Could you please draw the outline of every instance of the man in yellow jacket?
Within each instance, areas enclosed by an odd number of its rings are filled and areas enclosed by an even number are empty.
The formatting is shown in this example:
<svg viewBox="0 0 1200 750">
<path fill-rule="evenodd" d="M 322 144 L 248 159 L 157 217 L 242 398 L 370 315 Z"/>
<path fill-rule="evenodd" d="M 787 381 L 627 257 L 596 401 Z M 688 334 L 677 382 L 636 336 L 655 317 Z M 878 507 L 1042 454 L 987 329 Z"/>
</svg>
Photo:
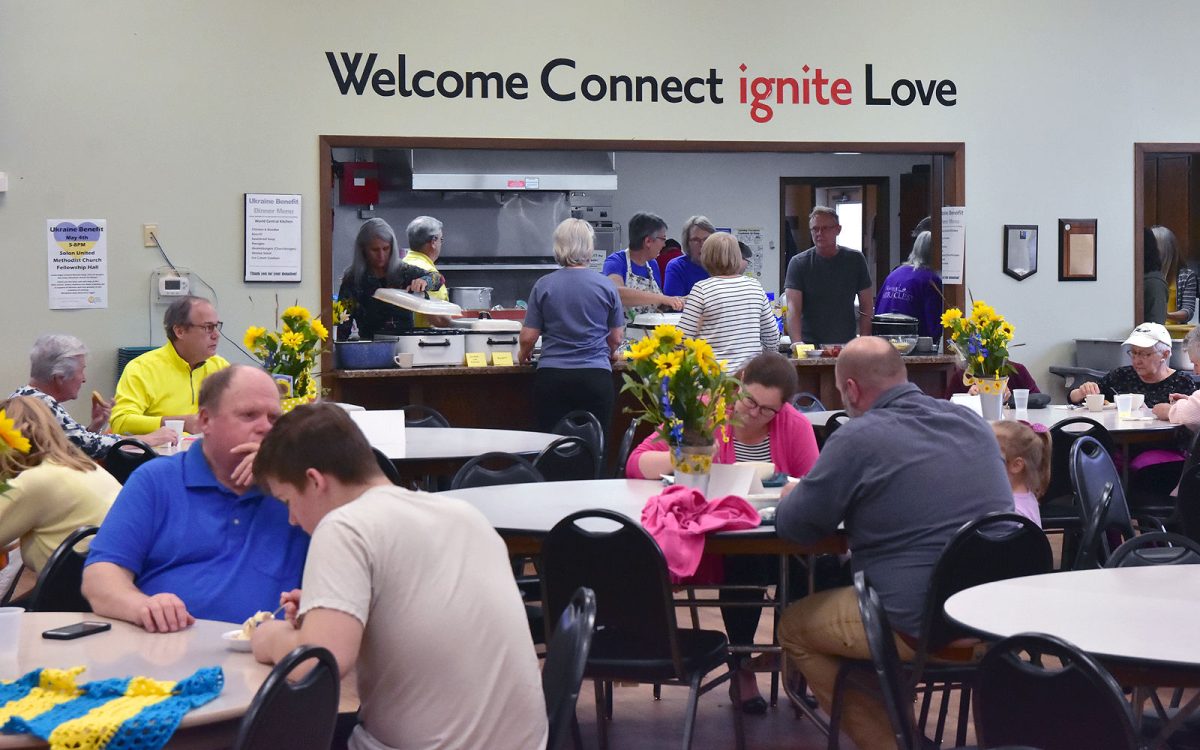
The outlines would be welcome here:
<svg viewBox="0 0 1200 750">
<path fill-rule="evenodd" d="M 164 346 L 139 356 L 127 364 L 118 383 L 111 418 L 113 432 L 137 435 L 149 433 L 166 426 L 167 420 L 183 420 L 185 432 L 198 433 L 197 402 L 201 383 L 208 375 L 229 366 L 229 362 L 216 354 L 222 324 L 213 305 L 207 299 L 188 295 L 176 301 L 167 310 L 164 316 L 164 326 L 168 340 Z"/>
</svg>

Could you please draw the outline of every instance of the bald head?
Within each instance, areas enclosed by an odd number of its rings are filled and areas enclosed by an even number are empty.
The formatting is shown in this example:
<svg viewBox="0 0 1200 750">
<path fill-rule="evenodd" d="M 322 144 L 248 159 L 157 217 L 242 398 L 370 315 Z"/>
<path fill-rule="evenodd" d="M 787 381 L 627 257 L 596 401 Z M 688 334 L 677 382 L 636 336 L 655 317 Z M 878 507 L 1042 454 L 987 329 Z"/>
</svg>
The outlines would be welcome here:
<svg viewBox="0 0 1200 750">
<path fill-rule="evenodd" d="M 835 369 L 836 382 L 847 411 L 852 416 L 857 416 L 870 408 L 881 394 L 893 387 L 907 382 L 907 373 L 902 357 L 888 340 L 874 335 L 855 338 L 845 346 L 836 360 Z"/>
</svg>

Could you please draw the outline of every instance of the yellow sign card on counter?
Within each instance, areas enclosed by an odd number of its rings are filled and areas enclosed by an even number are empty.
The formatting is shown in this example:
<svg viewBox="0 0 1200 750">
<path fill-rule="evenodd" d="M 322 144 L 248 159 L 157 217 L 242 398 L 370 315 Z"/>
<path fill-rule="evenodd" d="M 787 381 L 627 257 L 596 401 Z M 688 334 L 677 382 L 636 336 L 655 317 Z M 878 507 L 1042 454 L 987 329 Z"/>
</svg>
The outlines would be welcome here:
<svg viewBox="0 0 1200 750">
<path fill-rule="evenodd" d="M 492 356 L 492 362 L 493 366 L 513 366 L 514 364 L 513 357 L 511 352 L 494 352 Z"/>
<path fill-rule="evenodd" d="M 487 367 L 487 361 L 486 354 L 481 352 L 471 352 L 466 354 L 466 363 L 467 367 Z"/>
</svg>

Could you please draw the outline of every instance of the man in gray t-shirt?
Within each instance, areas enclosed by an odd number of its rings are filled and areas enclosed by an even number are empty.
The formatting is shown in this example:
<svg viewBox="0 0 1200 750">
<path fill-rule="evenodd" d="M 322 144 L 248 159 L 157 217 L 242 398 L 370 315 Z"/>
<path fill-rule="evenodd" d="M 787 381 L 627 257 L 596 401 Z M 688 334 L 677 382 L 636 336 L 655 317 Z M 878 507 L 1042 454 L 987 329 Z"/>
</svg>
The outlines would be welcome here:
<svg viewBox="0 0 1200 750">
<path fill-rule="evenodd" d="M 793 342 L 803 341 L 815 344 L 845 343 L 859 334 L 869 335 L 874 293 L 864 254 L 835 244 L 841 228 L 836 212 L 824 206 L 816 206 L 810 215 L 809 224 L 814 246 L 798 254 L 789 261 L 784 283 L 787 305 L 787 331 Z M 858 296 L 859 312 L 856 320 L 853 301 Z"/>
<path fill-rule="evenodd" d="M 903 360 L 887 340 L 877 337 L 860 337 L 848 344 L 837 359 L 834 376 L 846 410 L 853 418 L 829 438 L 812 470 L 779 502 L 775 527 L 782 538 L 803 543 L 831 536 L 843 521 L 855 570 L 863 570 L 879 594 L 893 627 L 902 634 L 917 635 L 932 568 L 947 542 L 962 525 L 995 511 L 1013 511 L 1013 497 L 998 447 L 988 423 L 961 406 L 929 397 L 908 381 Z M 845 587 L 809 595 L 785 611 L 780 624 L 780 642 L 802 672 L 819 701 L 827 708 L 842 658 L 870 659 L 853 587 Z M 843 726 L 859 748 L 894 745 L 888 719 L 877 697 L 847 690 Z M 901 658 L 912 658 L 913 650 L 897 638 Z"/>
</svg>

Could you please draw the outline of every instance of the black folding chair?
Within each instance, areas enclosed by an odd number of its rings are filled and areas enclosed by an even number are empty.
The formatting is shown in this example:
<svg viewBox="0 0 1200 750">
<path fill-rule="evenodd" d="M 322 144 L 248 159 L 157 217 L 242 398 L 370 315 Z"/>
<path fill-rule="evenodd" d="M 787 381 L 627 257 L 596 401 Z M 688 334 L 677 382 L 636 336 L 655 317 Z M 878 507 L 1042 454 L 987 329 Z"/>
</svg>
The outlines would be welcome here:
<svg viewBox="0 0 1200 750">
<path fill-rule="evenodd" d="M 913 696 L 898 655 L 894 634 L 878 594 L 869 583 L 863 570 L 854 573 L 854 585 L 857 596 L 860 614 L 866 635 L 875 677 L 878 682 L 883 703 L 891 724 L 897 747 L 901 750 L 921 750 L 912 712 Z M 834 689 L 835 695 L 853 687 L 845 682 L 861 671 L 848 666 L 839 671 Z M 840 722 L 840 713 L 836 720 L 831 716 L 831 736 Z"/>
<path fill-rule="evenodd" d="M 450 489 L 455 489 L 545 481 L 543 475 L 526 459 L 521 456 L 504 452 L 489 452 L 468 460 L 456 473 L 451 482 Z"/>
<path fill-rule="evenodd" d="M 30 612 L 92 612 L 91 606 L 81 592 L 82 574 L 87 554 L 78 550 L 79 544 L 98 533 L 98 526 L 83 526 L 71 533 L 54 551 L 41 571 L 35 585 L 24 606 Z"/>
<path fill-rule="evenodd" d="M 104 458 L 103 467 L 123 485 L 135 469 L 159 456 L 152 448 L 141 441 L 134 438 L 124 438 L 113 444 Z"/>
<path fill-rule="evenodd" d="M 1110 455 L 1096 439 L 1084 437 L 1072 444 L 1070 458 L 1070 473 L 1084 532 L 1072 568 L 1076 570 L 1102 567 L 1115 547 L 1135 536 L 1134 520 L 1129 511 L 1119 473 Z M 1138 529 L 1165 531 L 1156 518 L 1138 518 Z"/>
<path fill-rule="evenodd" d="M 955 533 L 938 558 L 931 575 L 913 660 L 905 665 L 909 687 L 923 686 L 920 713 L 915 725 L 922 731 L 927 726 L 934 693 L 940 691 L 941 697 L 933 740 L 939 747 L 944 736 L 951 691 L 959 690 L 958 724 L 955 745 L 965 744 L 972 682 L 976 666 L 966 649 L 954 646 L 956 641 L 974 635 L 948 619 L 944 610 L 945 601 L 960 591 L 989 582 L 1050 572 L 1053 564 L 1050 545 L 1041 529 L 1033 521 L 1014 513 L 992 513 L 964 525 Z M 835 691 L 831 710 L 830 747 L 837 748 L 837 727 L 833 720 L 834 713 L 840 716 L 841 694 Z M 850 662 L 856 668 L 870 666 L 861 662 Z"/>
<path fill-rule="evenodd" d="M 567 436 L 556 440 L 547 445 L 532 463 L 535 468 L 542 474 L 546 481 L 565 481 L 599 479 L 600 461 L 591 443 L 579 436 Z"/>
<path fill-rule="evenodd" d="M 637 429 L 639 422 L 633 421 L 624 432 L 619 446 L 617 458 L 617 465 L 614 474 L 615 478 L 622 478 L 626 477 L 626 466 L 630 455 L 632 451 Z"/>
<path fill-rule="evenodd" d="M 1169 532 L 1149 532 L 1135 537 L 1123 543 L 1113 552 L 1103 566 L 1107 568 L 1138 567 L 1160 565 L 1200 564 L 1200 544 L 1182 535 Z"/>
<path fill-rule="evenodd" d="M 391 483 L 398 486 L 403 486 L 402 478 L 392 462 L 380 449 L 372 447 L 372 452 L 378 466 Z"/>
<path fill-rule="evenodd" d="M 312 646 L 300 646 L 285 656 L 272 670 L 256 694 L 240 724 L 233 750 L 256 750 L 269 747 L 297 750 L 329 750 L 338 716 L 340 685 L 339 668 L 332 654 L 324 648 Z M 310 671 L 297 681 L 288 681 L 293 670 L 311 661 L 315 661 Z"/>
<path fill-rule="evenodd" d="M 1180 525 L 1184 534 L 1194 541 L 1200 542 L 1200 462 L 1183 471 L 1178 489 L 1176 501 Z"/>
<path fill-rule="evenodd" d="M 1047 750 L 1136 750 L 1142 746 L 1136 730 L 1130 705 L 1121 688 L 1111 675 L 1090 656 L 1066 641 L 1050 635 L 1025 633 L 1003 639 L 994 645 L 980 663 L 974 710 L 977 738 L 982 748 L 995 748 L 1002 745 L 1025 745 Z"/>
<path fill-rule="evenodd" d="M 793 407 L 802 412 L 813 412 L 826 411 L 825 407 L 819 399 L 813 394 L 807 391 L 803 391 L 796 394 L 789 400 Z"/>
<path fill-rule="evenodd" d="M 605 510 L 586 510 L 572 514 L 555 525 L 544 540 L 543 551 L 546 615 L 554 619 L 566 608 L 574 591 L 582 585 L 594 590 L 598 604 L 595 630 L 584 676 L 595 682 L 598 735 L 601 749 L 607 748 L 608 709 L 613 680 L 689 686 L 683 741 L 684 749 L 690 748 L 698 697 L 734 676 L 738 660 L 729 651 L 725 634 L 719 631 L 678 628 L 665 560 L 656 542 L 640 526 L 623 515 Z M 744 749 L 741 711 L 732 711 L 738 750 Z M 702 677 L 724 665 L 723 674 L 702 686 Z M 730 683 L 734 705 L 741 704 L 736 678 Z"/>
<path fill-rule="evenodd" d="M 822 447 L 834 433 L 839 428 L 852 418 L 844 411 L 839 411 L 829 415 L 823 429 L 819 429 L 815 430 L 817 440 L 820 448 Z"/>
<path fill-rule="evenodd" d="M 1081 437 L 1092 437 L 1111 455 L 1114 450 L 1114 444 L 1110 434 L 1104 426 L 1091 418 L 1080 416 L 1062 420 L 1050 428 L 1051 448 L 1051 467 L 1050 478 L 1040 508 L 1043 529 L 1048 532 L 1057 531 L 1063 534 L 1062 568 L 1067 568 L 1075 556 L 1075 552 L 1083 526 L 1081 512 L 1076 502 L 1070 472 L 1070 458 L 1072 445 Z"/>
<path fill-rule="evenodd" d="M 556 423 L 551 432 L 559 435 L 580 437 L 589 443 L 593 450 L 598 462 L 602 461 L 605 454 L 605 445 L 606 437 L 600 421 L 594 414 L 585 410 L 575 410 L 565 415 Z"/>
<path fill-rule="evenodd" d="M 576 747 L 581 745 L 575 711 L 593 634 L 596 614 L 596 601 L 592 590 L 581 587 L 574 593 L 569 604 L 563 611 L 549 639 L 542 671 L 542 682 L 548 717 L 549 735 L 546 750 L 560 750 L 565 747 L 569 733 L 576 734 Z"/>
<path fill-rule="evenodd" d="M 446 428 L 450 427 L 450 423 L 442 414 L 432 407 L 421 405 L 408 405 L 403 407 L 406 428 L 420 428 L 433 427 Z"/>
</svg>

